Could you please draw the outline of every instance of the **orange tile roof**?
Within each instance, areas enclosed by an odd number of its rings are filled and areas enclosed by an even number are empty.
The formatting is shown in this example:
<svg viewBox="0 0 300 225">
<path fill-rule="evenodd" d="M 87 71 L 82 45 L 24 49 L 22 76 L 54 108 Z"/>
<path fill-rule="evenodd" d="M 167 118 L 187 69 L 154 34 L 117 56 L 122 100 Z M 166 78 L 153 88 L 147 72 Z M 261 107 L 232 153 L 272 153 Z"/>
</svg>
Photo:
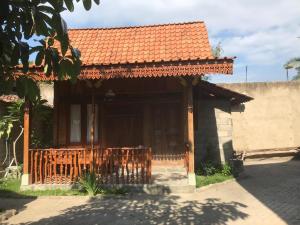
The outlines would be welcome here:
<svg viewBox="0 0 300 225">
<path fill-rule="evenodd" d="M 82 69 L 79 79 L 100 79 L 123 78 L 152 77 L 181 76 L 199 76 L 207 74 L 232 74 L 234 58 L 215 58 L 212 54 L 207 32 L 204 22 L 192 22 L 186 23 L 143 26 L 114 28 L 69 29 L 69 33 L 70 43 L 81 51 Z M 56 80 L 57 76 L 53 75 L 47 76 L 43 73 L 42 67 L 38 67 L 32 66 L 28 75 L 37 80 Z M 56 42 L 55 46 L 60 49 Z M 20 71 L 16 74 L 23 74 Z"/>
<path fill-rule="evenodd" d="M 151 62 L 172 61 L 176 61 L 209 59 L 213 58 L 206 28 L 204 22 L 192 22 L 188 23 L 171 24 L 159 25 L 113 28 L 72 29 L 69 30 L 69 36 L 72 45 L 81 51 L 83 65 L 108 65 L 117 64 L 140 63 Z"/>
</svg>

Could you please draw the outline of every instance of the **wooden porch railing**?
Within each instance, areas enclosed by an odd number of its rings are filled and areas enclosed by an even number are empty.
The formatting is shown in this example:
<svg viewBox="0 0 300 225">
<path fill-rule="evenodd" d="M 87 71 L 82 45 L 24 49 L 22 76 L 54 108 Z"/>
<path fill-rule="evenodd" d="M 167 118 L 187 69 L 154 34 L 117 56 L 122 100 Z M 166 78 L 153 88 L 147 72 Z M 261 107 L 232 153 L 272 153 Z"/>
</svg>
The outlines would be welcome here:
<svg viewBox="0 0 300 225">
<path fill-rule="evenodd" d="M 48 149 L 29 149 L 31 181 L 32 184 L 69 184 L 75 182 L 86 171 L 95 171 L 99 179 L 102 184 L 129 184 L 150 183 L 151 179 L 151 161 L 152 157 L 151 148 L 109 148 L 105 149 L 95 148 L 93 151 L 89 148 L 62 148 L 56 149 L 52 148 Z"/>
</svg>

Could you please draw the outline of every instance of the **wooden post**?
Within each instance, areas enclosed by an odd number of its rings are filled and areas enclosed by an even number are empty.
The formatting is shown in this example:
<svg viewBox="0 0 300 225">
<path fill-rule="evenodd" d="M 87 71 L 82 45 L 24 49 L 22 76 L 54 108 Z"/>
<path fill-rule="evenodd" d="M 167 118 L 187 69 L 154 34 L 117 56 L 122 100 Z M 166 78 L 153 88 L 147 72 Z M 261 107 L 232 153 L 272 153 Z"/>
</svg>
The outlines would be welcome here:
<svg viewBox="0 0 300 225">
<path fill-rule="evenodd" d="M 185 138 L 186 146 L 187 144 L 189 149 L 188 160 L 189 160 L 188 167 L 188 176 L 189 184 L 194 185 L 195 185 L 195 178 L 194 157 L 194 153 L 195 155 L 194 148 L 194 125 L 193 104 L 193 87 L 191 78 L 186 80 L 186 84 L 184 87 L 184 107 L 185 133 Z"/>
<path fill-rule="evenodd" d="M 29 185 L 29 179 L 30 175 L 29 170 L 29 153 L 30 135 L 30 126 L 29 128 L 30 122 L 30 102 L 27 100 L 26 99 L 24 106 L 24 133 L 23 138 L 24 136 L 23 145 L 23 172 L 21 184 L 24 185 Z"/>
<path fill-rule="evenodd" d="M 92 162 L 92 170 L 93 172 L 95 167 L 94 146 L 94 135 L 95 131 L 94 133 L 95 127 L 95 101 L 94 92 L 93 90 L 92 97 L 92 125 L 90 131 L 90 140 L 91 146 Z"/>
<path fill-rule="evenodd" d="M 193 88 L 191 84 L 189 83 L 187 87 L 187 110 L 187 128 L 188 136 L 187 134 L 188 139 L 189 149 L 189 173 L 194 173 L 194 125 L 193 104 Z"/>
</svg>

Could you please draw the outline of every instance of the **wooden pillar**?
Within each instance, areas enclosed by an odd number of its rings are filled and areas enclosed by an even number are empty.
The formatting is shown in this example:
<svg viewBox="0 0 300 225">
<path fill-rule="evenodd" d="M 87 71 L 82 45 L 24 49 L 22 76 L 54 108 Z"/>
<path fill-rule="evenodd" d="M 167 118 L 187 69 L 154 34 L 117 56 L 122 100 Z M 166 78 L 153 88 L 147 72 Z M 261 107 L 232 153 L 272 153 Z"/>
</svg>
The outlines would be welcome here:
<svg viewBox="0 0 300 225">
<path fill-rule="evenodd" d="M 21 184 L 24 185 L 29 185 L 29 175 L 30 177 L 29 170 L 29 153 L 30 135 L 30 103 L 27 99 L 25 102 L 24 109 L 24 133 L 23 138 L 24 136 L 23 145 L 23 172 Z"/>
<path fill-rule="evenodd" d="M 193 84 L 192 79 L 182 79 L 181 82 L 183 86 L 184 91 L 183 92 L 184 117 L 184 134 L 185 144 L 187 145 L 189 150 L 188 155 L 188 184 L 194 186 L 196 185 L 195 169 L 194 164 L 194 157 L 195 152 L 194 139 L 194 124 L 193 103 Z"/>
<path fill-rule="evenodd" d="M 91 146 L 92 162 L 92 166 L 91 170 L 94 171 L 95 165 L 94 148 L 94 142 L 95 120 L 95 99 L 94 92 L 93 90 L 92 99 L 92 125 L 90 131 L 90 140 Z"/>
<path fill-rule="evenodd" d="M 189 173 L 194 173 L 194 153 L 195 155 L 194 148 L 194 124 L 193 105 L 193 87 L 191 82 L 188 82 L 186 88 L 186 110 L 185 108 L 187 115 L 186 117 L 187 121 L 187 142 L 189 146 L 189 167 L 188 169 Z"/>
</svg>

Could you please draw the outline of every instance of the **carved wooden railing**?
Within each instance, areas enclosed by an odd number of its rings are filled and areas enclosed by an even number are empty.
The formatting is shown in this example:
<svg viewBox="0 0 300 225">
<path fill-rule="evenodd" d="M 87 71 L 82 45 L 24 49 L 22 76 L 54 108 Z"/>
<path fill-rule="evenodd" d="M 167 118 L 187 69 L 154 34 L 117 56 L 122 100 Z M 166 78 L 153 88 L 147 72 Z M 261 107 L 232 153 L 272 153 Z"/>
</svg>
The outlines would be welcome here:
<svg viewBox="0 0 300 225">
<path fill-rule="evenodd" d="M 31 179 L 31 183 L 36 184 L 67 184 L 76 182 L 83 173 L 87 171 L 95 171 L 101 183 L 106 184 L 129 184 L 150 183 L 151 179 L 151 160 L 152 156 L 151 152 L 151 148 L 110 148 L 104 149 L 96 148 L 92 150 L 89 148 L 62 148 L 56 149 L 52 148 L 48 149 L 30 149 L 29 154 Z"/>
<path fill-rule="evenodd" d="M 137 184 L 150 183 L 151 177 L 151 148 L 108 148 L 96 152 L 96 166 L 95 170 L 99 176 L 101 182 L 107 184 Z"/>
</svg>

